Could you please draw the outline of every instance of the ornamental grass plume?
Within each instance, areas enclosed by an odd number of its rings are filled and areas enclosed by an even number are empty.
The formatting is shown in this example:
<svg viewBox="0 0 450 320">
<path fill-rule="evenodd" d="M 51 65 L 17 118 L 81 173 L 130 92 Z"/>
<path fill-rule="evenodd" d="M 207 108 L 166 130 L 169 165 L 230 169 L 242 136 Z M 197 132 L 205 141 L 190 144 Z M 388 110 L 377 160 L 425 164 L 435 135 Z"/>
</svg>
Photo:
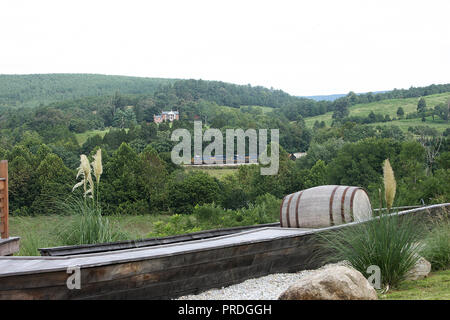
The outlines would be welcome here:
<svg viewBox="0 0 450 320">
<path fill-rule="evenodd" d="M 80 175 L 83 179 L 75 185 L 72 190 L 73 191 L 77 188 L 83 185 L 84 189 L 84 196 L 86 199 L 86 196 L 90 193 L 92 198 L 94 192 L 93 189 L 94 185 L 91 174 L 91 169 L 89 161 L 86 155 L 81 155 L 80 158 L 80 166 L 76 169 L 78 170 L 77 175 L 77 180 Z"/>
<path fill-rule="evenodd" d="M 102 163 L 102 154 L 101 149 L 98 149 L 95 155 L 93 156 L 94 160 L 92 163 L 92 165 L 97 184 L 99 184 L 100 180 L 100 178 L 103 172 Z"/>
<path fill-rule="evenodd" d="M 396 191 L 396 182 L 393 170 L 390 164 L 389 159 L 384 160 L 383 169 L 383 176 L 385 192 L 385 196 L 387 211 L 389 212 L 392 206 L 395 197 Z"/>
<path fill-rule="evenodd" d="M 96 179 L 97 186 L 97 206 L 99 202 L 99 188 L 100 178 L 103 172 L 102 161 L 102 153 L 100 148 L 99 148 L 94 156 L 93 155 L 94 161 L 92 162 L 93 172 L 94 170 L 94 175 Z"/>
</svg>

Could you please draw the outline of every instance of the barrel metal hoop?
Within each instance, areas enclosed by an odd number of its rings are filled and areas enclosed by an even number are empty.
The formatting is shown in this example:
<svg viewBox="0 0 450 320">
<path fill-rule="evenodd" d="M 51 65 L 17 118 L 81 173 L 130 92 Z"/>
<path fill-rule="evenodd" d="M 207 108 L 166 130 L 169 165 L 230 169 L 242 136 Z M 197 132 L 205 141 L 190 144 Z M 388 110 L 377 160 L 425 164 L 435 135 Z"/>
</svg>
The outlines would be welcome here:
<svg viewBox="0 0 450 320">
<path fill-rule="evenodd" d="M 286 211 L 287 222 L 287 226 L 290 227 L 291 227 L 290 220 L 290 205 L 293 198 L 295 194 L 296 193 L 292 194 L 291 194 L 290 198 L 289 198 Z"/>
<path fill-rule="evenodd" d="M 340 186 L 336 186 L 333 190 L 331 195 L 330 198 L 329 207 L 329 211 L 330 225 L 332 226 L 334 225 L 333 210 L 333 206 L 334 196 L 336 191 L 339 187 Z"/>
<path fill-rule="evenodd" d="M 280 218 L 280 226 L 283 227 L 284 227 L 283 222 L 282 215 L 283 205 L 285 200 L 287 196 L 283 197 L 280 208 L 280 215 L 279 220 Z"/>
<path fill-rule="evenodd" d="M 350 187 L 351 186 L 349 186 L 344 189 L 343 194 L 341 200 L 341 214 L 342 222 L 345 223 L 346 223 L 345 216 L 344 203 L 345 205 L 345 197 L 347 192 Z"/>
<path fill-rule="evenodd" d="M 300 192 L 297 199 L 296 204 L 296 224 L 297 228 L 300 228 L 299 215 L 299 207 L 300 199 L 303 193 L 303 191 L 300 191 Z"/>
<path fill-rule="evenodd" d="M 360 188 L 356 187 L 353 191 L 351 195 L 350 204 L 350 210 L 351 220 L 353 223 L 354 219 L 353 204 L 355 195 L 358 190 L 360 190 Z"/>
</svg>

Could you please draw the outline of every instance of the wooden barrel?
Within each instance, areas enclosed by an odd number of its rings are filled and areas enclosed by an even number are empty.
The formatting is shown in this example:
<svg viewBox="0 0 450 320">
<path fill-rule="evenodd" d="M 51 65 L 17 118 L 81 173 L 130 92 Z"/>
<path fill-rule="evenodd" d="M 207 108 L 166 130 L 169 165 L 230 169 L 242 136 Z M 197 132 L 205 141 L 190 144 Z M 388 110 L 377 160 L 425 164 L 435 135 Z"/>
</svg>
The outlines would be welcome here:
<svg viewBox="0 0 450 320">
<path fill-rule="evenodd" d="M 302 228 L 318 228 L 336 225 L 356 221 L 362 221 L 372 218 L 372 213 L 371 204 L 368 196 L 365 190 L 359 187 L 349 186 L 325 185 L 304 190 L 288 195 L 284 197 L 280 207 L 280 219 L 281 227 Z"/>
</svg>

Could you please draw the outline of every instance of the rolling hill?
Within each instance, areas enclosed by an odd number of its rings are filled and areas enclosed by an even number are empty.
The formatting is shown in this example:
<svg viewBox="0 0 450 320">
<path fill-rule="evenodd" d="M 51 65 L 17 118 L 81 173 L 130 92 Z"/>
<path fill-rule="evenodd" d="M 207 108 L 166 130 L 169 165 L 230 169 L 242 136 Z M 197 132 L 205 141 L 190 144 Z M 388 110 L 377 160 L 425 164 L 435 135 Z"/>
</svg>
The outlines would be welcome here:
<svg viewBox="0 0 450 320">
<path fill-rule="evenodd" d="M 406 115 L 417 111 L 417 105 L 419 98 L 405 98 L 403 99 L 391 99 L 378 101 L 369 103 L 357 104 L 349 108 L 350 116 L 368 116 L 372 110 L 376 114 L 388 115 L 392 118 L 397 117 L 397 108 L 402 107 Z M 450 126 L 449 124 L 439 119 L 432 121 L 431 117 L 427 117 L 425 123 L 420 120 L 422 119 L 403 119 L 382 123 L 387 125 L 398 125 L 402 130 L 407 131 L 409 126 L 426 125 L 436 128 L 440 133 Z M 438 104 L 447 102 L 450 97 L 450 92 L 435 94 L 424 97 L 428 107 L 433 107 Z M 331 125 L 333 112 L 328 112 L 324 114 L 312 117 L 305 118 L 305 123 L 311 128 L 316 121 L 324 121 L 327 125 Z M 379 125 L 380 123 L 374 123 L 370 125 Z"/>
<path fill-rule="evenodd" d="M 21 75 L 0 75 L 0 106 L 27 107 L 32 107 L 57 101 L 75 99 L 82 97 L 112 95 L 115 91 L 119 91 L 124 94 L 153 94 L 160 86 L 176 81 L 176 79 L 148 78 L 92 74 L 43 74 Z"/>
</svg>

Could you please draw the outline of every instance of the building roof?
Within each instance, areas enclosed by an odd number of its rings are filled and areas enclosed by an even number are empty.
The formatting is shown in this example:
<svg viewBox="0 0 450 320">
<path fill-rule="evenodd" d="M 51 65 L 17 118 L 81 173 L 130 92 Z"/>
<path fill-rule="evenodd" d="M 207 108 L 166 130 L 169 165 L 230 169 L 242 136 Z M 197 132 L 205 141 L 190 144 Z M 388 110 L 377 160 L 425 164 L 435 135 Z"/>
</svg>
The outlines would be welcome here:
<svg viewBox="0 0 450 320">
<path fill-rule="evenodd" d="M 178 111 L 162 111 L 162 114 L 166 114 L 170 115 L 171 114 L 175 115 L 179 113 Z"/>
<path fill-rule="evenodd" d="M 307 155 L 307 153 L 305 152 L 296 152 L 298 153 L 294 153 L 290 154 L 291 157 L 295 157 L 296 159 Z"/>
</svg>

